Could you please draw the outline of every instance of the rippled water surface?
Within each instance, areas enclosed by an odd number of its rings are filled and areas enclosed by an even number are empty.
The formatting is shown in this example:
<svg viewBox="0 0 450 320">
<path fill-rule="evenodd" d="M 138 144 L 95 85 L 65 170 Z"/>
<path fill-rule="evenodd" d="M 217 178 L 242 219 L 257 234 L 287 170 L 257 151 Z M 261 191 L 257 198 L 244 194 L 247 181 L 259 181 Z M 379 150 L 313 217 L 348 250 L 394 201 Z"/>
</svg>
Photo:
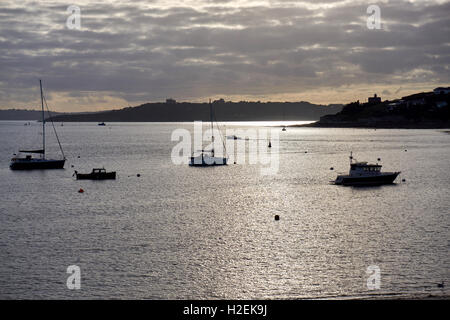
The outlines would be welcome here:
<svg viewBox="0 0 450 320">
<path fill-rule="evenodd" d="M 192 123 L 111 123 L 104 127 L 91 123 L 66 123 L 57 127 L 68 160 L 64 170 L 19 172 L 8 169 L 11 155 L 21 147 L 39 146 L 39 123 L 24 126 L 22 122 L 0 122 L 0 298 L 49 298 L 228 299 L 266 298 L 270 299 L 408 297 L 448 296 L 450 283 L 450 250 L 449 185 L 450 135 L 440 130 L 390 130 L 291 128 L 280 134 L 279 171 L 274 175 L 262 175 L 259 164 L 231 164 L 223 167 L 197 168 L 171 163 L 171 150 L 177 144 L 170 139 L 175 128 L 193 129 Z M 379 157 L 385 171 L 402 171 L 394 185 L 366 188 L 342 187 L 328 184 L 338 173 L 348 171 L 348 155 L 351 150 L 358 160 L 376 162 Z M 72 177 L 73 169 L 84 172 L 98 166 L 119 172 L 116 181 L 77 181 Z M 70 264 L 81 267 L 81 289 L 74 291 L 66 288 L 67 268 Z M 379 266 L 381 273 L 380 290 L 368 290 L 366 268 L 371 265 Z M 49 153 L 57 154 L 57 142 L 49 135 Z M 442 281 L 448 283 L 444 289 L 436 287 Z M 86 191 L 82 194 L 77 192 L 81 187 Z M 277 213 L 280 221 L 273 220 Z"/>
</svg>

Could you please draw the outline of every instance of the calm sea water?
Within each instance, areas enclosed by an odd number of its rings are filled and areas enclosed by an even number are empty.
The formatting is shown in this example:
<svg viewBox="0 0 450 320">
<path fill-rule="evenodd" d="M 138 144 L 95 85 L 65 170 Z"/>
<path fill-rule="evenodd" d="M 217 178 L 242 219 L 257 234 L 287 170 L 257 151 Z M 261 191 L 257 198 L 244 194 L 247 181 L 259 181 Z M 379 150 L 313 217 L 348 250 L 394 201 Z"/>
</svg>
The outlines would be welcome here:
<svg viewBox="0 0 450 320">
<path fill-rule="evenodd" d="M 390 130 L 291 128 L 280 134 L 279 172 L 274 175 L 261 175 L 259 164 L 232 164 L 223 167 L 199 168 L 173 164 L 169 154 L 176 143 L 169 140 L 175 128 L 194 129 L 191 123 L 111 123 L 104 127 L 91 123 L 67 123 L 57 127 L 68 160 L 64 170 L 20 172 L 9 170 L 9 160 L 19 147 L 39 147 L 39 123 L 24 126 L 22 122 L 0 122 L 0 298 L 34 298 L 91 299 L 95 298 L 182 299 L 238 299 L 357 298 L 449 296 L 450 276 L 450 197 L 450 135 L 440 130 Z M 381 157 L 384 171 L 402 171 L 395 185 L 365 188 L 342 187 L 329 184 L 339 172 L 348 172 L 348 155 L 351 150 L 357 159 L 374 162 Z M 72 176 L 74 169 L 83 172 L 102 166 L 119 173 L 116 181 L 76 181 Z M 66 285 L 67 269 L 71 264 L 81 267 L 81 290 L 69 290 Z M 367 289 L 367 266 L 377 265 L 381 271 L 380 290 Z M 56 140 L 49 134 L 49 153 L 58 154 Z M 448 284 L 444 289 L 436 287 L 442 281 Z M 280 215 L 280 221 L 273 220 L 276 214 Z M 86 191 L 82 194 L 77 192 L 81 187 Z M 268 125 L 260 123 L 251 128 Z"/>
</svg>

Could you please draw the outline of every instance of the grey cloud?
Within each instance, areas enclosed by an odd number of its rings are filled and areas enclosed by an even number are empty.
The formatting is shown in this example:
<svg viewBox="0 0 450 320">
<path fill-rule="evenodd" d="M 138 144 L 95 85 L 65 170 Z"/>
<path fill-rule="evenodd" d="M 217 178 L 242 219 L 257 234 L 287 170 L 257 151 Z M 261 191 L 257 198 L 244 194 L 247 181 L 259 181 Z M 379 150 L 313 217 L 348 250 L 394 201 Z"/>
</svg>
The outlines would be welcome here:
<svg viewBox="0 0 450 320">
<path fill-rule="evenodd" d="M 79 92 L 92 91 L 123 98 L 129 101 L 153 100 L 175 95 L 191 97 L 219 94 L 250 94 L 294 92 L 300 87 L 319 88 L 331 86 L 385 83 L 394 83 L 394 76 L 418 69 L 427 70 L 419 80 L 449 82 L 449 66 L 450 48 L 448 38 L 450 23 L 448 19 L 449 3 L 440 4 L 431 2 L 411 4 L 402 0 L 380 5 L 385 30 L 368 30 L 365 22 L 367 5 L 335 1 L 310 1 L 310 3 L 339 3 L 328 9 L 298 6 L 298 2 L 278 1 L 269 6 L 225 6 L 233 1 L 204 1 L 198 6 L 155 7 L 133 2 L 107 3 L 82 6 L 82 30 L 70 30 L 65 27 L 67 16 L 65 5 L 41 3 L 29 6 L 8 1 L 0 3 L 0 107 L 8 105 L 9 101 L 28 100 L 30 88 L 35 87 L 36 77 L 43 77 L 52 89 L 76 97 Z M 399 84 L 389 92 L 395 92 Z"/>
</svg>

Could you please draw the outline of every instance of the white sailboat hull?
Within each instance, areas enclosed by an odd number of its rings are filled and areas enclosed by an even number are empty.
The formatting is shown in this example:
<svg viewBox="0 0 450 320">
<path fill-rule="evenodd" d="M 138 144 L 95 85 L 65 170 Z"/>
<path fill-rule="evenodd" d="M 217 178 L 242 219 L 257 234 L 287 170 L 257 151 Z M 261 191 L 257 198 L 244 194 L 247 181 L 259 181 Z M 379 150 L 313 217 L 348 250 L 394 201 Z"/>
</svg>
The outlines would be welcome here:
<svg viewBox="0 0 450 320">
<path fill-rule="evenodd" d="M 191 157 L 189 163 L 190 166 L 210 166 L 227 165 L 228 158 L 220 157 L 215 157 L 203 154 L 200 155 Z"/>
</svg>

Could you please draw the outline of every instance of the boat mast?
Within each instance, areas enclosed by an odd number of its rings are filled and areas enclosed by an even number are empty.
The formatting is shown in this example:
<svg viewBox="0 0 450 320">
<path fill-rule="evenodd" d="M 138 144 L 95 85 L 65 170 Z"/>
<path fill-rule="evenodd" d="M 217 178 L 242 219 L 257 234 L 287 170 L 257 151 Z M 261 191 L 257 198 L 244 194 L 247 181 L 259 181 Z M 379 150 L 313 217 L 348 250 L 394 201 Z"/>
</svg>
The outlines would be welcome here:
<svg viewBox="0 0 450 320">
<path fill-rule="evenodd" d="M 214 157 L 214 139 L 213 122 L 213 108 L 212 106 L 211 99 L 209 100 L 210 110 L 210 118 L 211 126 L 212 142 L 212 157 Z"/>
<path fill-rule="evenodd" d="M 42 111 L 42 115 L 43 133 L 43 156 L 41 157 L 45 158 L 45 123 L 44 110 L 43 95 L 42 84 L 41 80 L 39 80 L 40 84 L 41 101 Z"/>
</svg>

